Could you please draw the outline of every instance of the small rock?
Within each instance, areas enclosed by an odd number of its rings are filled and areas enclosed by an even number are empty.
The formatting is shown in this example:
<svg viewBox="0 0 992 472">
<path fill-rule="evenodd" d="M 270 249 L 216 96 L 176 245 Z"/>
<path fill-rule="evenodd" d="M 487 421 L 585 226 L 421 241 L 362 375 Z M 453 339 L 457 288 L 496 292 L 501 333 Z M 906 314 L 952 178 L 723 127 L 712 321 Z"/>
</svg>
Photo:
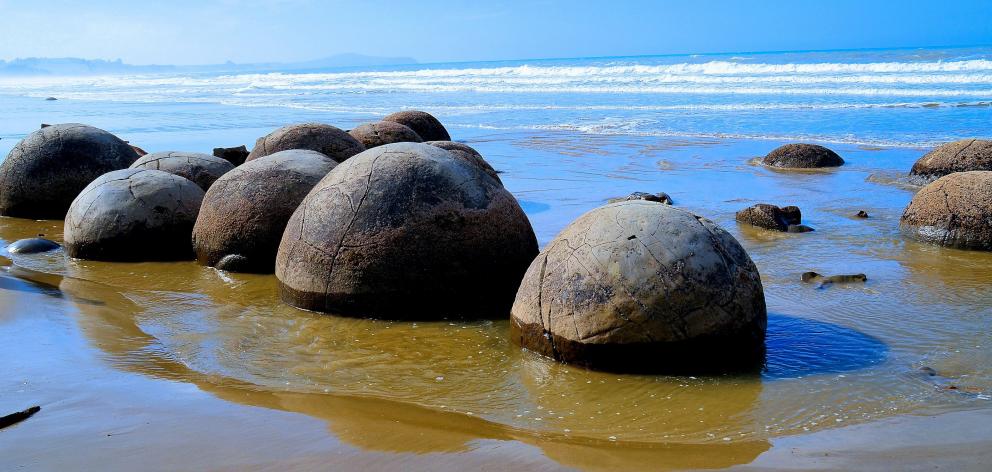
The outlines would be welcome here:
<svg viewBox="0 0 992 472">
<path fill-rule="evenodd" d="M 58 99 L 55 97 L 51 97 L 51 96 L 44 99 L 47 101 L 55 101 Z"/>
<path fill-rule="evenodd" d="M 785 232 L 799 233 L 813 231 L 810 227 L 801 224 L 801 212 L 799 208 L 795 206 L 778 207 L 774 205 L 760 203 L 738 212 L 735 217 L 738 222 L 744 223 L 767 229 Z"/>
<path fill-rule="evenodd" d="M 249 152 L 244 144 L 240 146 L 224 148 L 213 148 L 213 156 L 227 160 L 233 165 L 238 166 L 244 163 L 249 154 Z"/>
<path fill-rule="evenodd" d="M 7 248 L 8 252 L 12 254 L 30 254 L 46 252 L 60 248 L 61 246 L 53 241 L 40 237 L 23 239 L 11 243 Z"/>
<path fill-rule="evenodd" d="M 0 418 L 0 429 L 19 423 L 31 417 L 41 409 L 40 406 L 33 406 L 25 410 L 1 417 Z"/>
<path fill-rule="evenodd" d="M 818 273 L 810 271 L 802 274 L 801 277 L 802 282 L 806 283 L 820 281 L 820 287 L 835 283 L 844 283 L 863 282 L 867 281 L 867 276 L 864 274 L 842 275 L 824 276 Z"/>
<path fill-rule="evenodd" d="M 861 218 L 869 218 L 869 214 L 865 211 L 864 210 L 860 210 L 856 215 L 856 217 Z"/>
<path fill-rule="evenodd" d="M 621 200 L 641 200 L 662 203 L 669 205 L 674 204 L 671 198 L 666 192 L 660 192 L 656 194 L 652 194 L 644 192 L 634 192 Z"/>
<path fill-rule="evenodd" d="M 807 225 L 802 224 L 789 224 L 787 230 L 788 233 L 802 233 L 811 232 L 815 230 Z"/>
</svg>

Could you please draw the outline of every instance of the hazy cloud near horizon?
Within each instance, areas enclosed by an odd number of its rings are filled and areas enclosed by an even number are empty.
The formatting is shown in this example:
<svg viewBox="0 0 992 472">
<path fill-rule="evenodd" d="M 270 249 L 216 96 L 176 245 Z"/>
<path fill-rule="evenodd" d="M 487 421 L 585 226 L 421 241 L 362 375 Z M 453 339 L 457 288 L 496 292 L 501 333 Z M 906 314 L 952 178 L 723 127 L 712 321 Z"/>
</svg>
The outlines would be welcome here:
<svg viewBox="0 0 992 472">
<path fill-rule="evenodd" d="M 992 43 L 992 8 L 985 0 L 874 2 L 839 0 L 828 2 L 740 2 L 725 0 L 699 0 L 692 2 L 658 2 L 641 0 L 615 2 L 502 0 L 497 2 L 248 0 L 178 0 L 167 3 L 142 3 L 119 0 L 95 0 L 84 3 L 61 0 L 44 2 L 0 0 L 0 57 L 71 57 L 118 59 L 135 64 L 193 64 L 303 61 L 341 53 L 412 57 L 423 62 L 734 51 L 969 45 Z"/>
</svg>

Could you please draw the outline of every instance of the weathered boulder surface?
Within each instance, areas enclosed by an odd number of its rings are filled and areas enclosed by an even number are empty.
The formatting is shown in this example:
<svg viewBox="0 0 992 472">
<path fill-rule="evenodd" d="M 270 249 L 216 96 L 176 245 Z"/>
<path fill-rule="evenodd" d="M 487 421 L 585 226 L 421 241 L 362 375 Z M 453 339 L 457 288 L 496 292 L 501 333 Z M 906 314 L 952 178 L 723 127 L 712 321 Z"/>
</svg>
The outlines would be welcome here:
<svg viewBox="0 0 992 472">
<path fill-rule="evenodd" d="M 398 123 L 407 126 L 415 132 L 425 141 L 450 141 L 451 138 L 448 132 L 438 119 L 432 115 L 426 112 L 414 110 L 408 110 L 391 114 L 383 118 L 382 121 L 389 121 Z"/>
<path fill-rule="evenodd" d="M 523 271 L 537 253 L 537 243 L 532 227 L 515 198 L 479 167 L 453 156 L 444 149 L 420 143 L 394 143 L 371 149 L 344 162 L 322 180 L 304 200 L 293 215 L 280 244 L 276 265 L 282 298 L 291 305 L 310 310 L 346 315 L 399 319 L 439 319 L 445 317 L 471 318 L 507 315 Z"/>
<path fill-rule="evenodd" d="M 801 212 L 799 208 L 795 206 L 780 207 L 769 204 L 759 203 L 736 213 L 736 221 L 743 223 L 767 229 L 785 232 L 804 232 L 811 231 L 813 229 L 801 224 Z"/>
<path fill-rule="evenodd" d="M 58 243 L 39 236 L 39 237 L 18 240 L 12 243 L 7 247 L 7 251 L 12 254 L 30 254 L 46 252 L 55 250 L 61 247 Z"/>
<path fill-rule="evenodd" d="M 920 241 L 944 246 L 980 250 L 992 250 L 992 171 L 970 171 L 953 173 L 940 178 L 924 187 L 914 196 L 901 217 L 901 227 L 904 233 Z"/>
<path fill-rule="evenodd" d="M 233 164 L 221 158 L 201 153 L 189 152 L 169 151 L 165 152 L 158 152 L 144 155 L 132 164 L 129 168 L 139 168 L 159 170 L 183 177 L 192 181 L 205 191 L 221 176 L 234 168 Z"/>
<path fill-rule="evenodd" d="M 916 161 L 912 167 L 910 175 L 918 180 L 926 183 L 941 177 L 955 172 L 976 171 L 992 171 L 992 140 L 966 139 L 940 145 Z"/>
<path fill-rule="evenodd" d="M 247 162 L 217 179 L 206 194 L 193 233 L 193 244 L 198 260 L 201 264 L 235 272 L 272 273 L 280 239 L 290 217 L 307 194 L 337 163 L 332 159 L 318 152 L 305 150 L 290 150 L 273 154 L 265 158 Z"/>
<path fill-rule="evenodd" d="M 581 216 L 553 239 L 527 269 L 511 311 L 511 339 L 524 347 L 557 360 L 605 370 L 668 373 L 750 370 L 759 368 L 763 358 L 766 321 L 766 306 L 758 270 L 740 244 L 728 233 L 709 220 L 672 206 L 644 201 L 624 201 L 597 208 Z"/>
<path fill-rule="evenodd" d="M 215 156 L 226 160 L 235 166 L 238 166 L 244 163 L 248 156 L 250 154 L 245 145 L 240 145 L 242 146 L 223 148 L 225 147 L 214 148 L 212 154 Z"/>
<path fill-rule="evenodd" d="M 104 130 L 81 124 L 70 123 L 48 126 L 32 133 L 14 147 L 0 166 L 0 215 L 39 219 L 63 219 L 71 203 L 88 184 L 98 177 L 108 172 L 126 168 L 140 156 L 124 141 Z"/>
<path fill-rule="evenodd" d="M 422 142 L 423 140 L 418 134 L 408 127 L 399 123 L 388 121 L 382 121 L 380 122 L 363 124 L 347 132 L 363 145 L 365 149 L 369 149 L 386 144 L 401 142 Z"/>
<path fill-rule="evenodd" d="M 803 144 L 788 144 L 778 147 L 763 158 L 762 163 L 768 166 L 780 168 L 810 169 L 814 168 L 837 167 L 844 164 L 844 160 L 833 151 L 823 146 L 811 144 Z"/>
<path fill-rule="evenodd" d="M 163 171 L 144 169 L 122 169 L 105 174 L 88 185 L 72 203 L 65 220 L 64 231 L 65 248 L 70 257 L 106 261 L 143 261 L 191 259 L 193 254 L 190 237 L 204 194 L 203 190 L 190 180 Z"/>
<path fill-rule="evenodd" d="M 455 157 L 466 161 L 472 164 L 480 167 L 489 175 L 502 185 L 498 171 L 493 168 L 483 157 L 479 152 L 470 146 L 462 143 L 451 141 L 429 141 L 427 144 L 447 150 Z"/>
<path fill-rule="evenodd" d="M 365 150 L 363 145 L 346 132 L 333 126 L 317 123 L 303 123 L 290 125 L 280 128 L 265 136 L 258 139 L 254 147 L 246 158 L 246 162 L 270 155 L 282 151 L 296 149 L 312 150 L 321 153 L 337 162 L 341 162 Z"/>
</svg>

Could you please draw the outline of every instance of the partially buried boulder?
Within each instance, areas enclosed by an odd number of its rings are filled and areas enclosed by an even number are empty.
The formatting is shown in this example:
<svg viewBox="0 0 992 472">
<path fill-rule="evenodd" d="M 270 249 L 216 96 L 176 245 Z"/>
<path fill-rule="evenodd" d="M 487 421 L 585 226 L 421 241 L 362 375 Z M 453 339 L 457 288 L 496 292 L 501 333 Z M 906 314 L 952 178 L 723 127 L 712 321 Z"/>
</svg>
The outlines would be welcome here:
<svg viewBox="0 0 992 472">
<path fill-rule="evenodd" d="M 307 194 L 337 163 L 332 159 L 315 151 L 290 150 L 280 152 L 258 160 L 250 161 L 221 176 L 207 192 L 193 231 L 193 243 L 198 261 L 202 264 L 236 272 L 272 273 L 277 249 L 287 221 Z"/>
<path fill-rule="evenodd" d="M 12 254 L 31 254 L 47 252 L 55 250 L 61 247 L 58 243 L 42 237 L 37 237 L 18 240 L 8 246 L 7 251 Z"/>
<path fill-rule="evenodd" d="M 363 145 L 365 149 L 369 149 L 386 144 L 401 142 L 422 142 L 422 138 L 418 134 L 408 127 L 399 123 L 388 121 L 382 121 L 380 122 L 363 124 L 347 132 Z"/>
<path fill-rule="evenodd" d="M 511 312 L 511 339 L 524 347 L 557 360 L 604 370 L 663 373 L 696 373 L 758 369 L 763 358 L 766 321 L 766 306 L 758 270 L 740 244 L 728 233 L 709 220 L 672 206 L 644 201 L 622 201 L 592 210 L 566 227 L 531 264 L 524 277 Z"/>
<path fill-rule="evenodd" d="M 317 123 L 304 123 L 289 125 L 278 129 L 258 140 L 246 159 L 247 162 L 282 151 L 294 149 L 301 149 L 319 152 L 336 161 L 341 162 L 365 150 L 364 146 L 353 137 L 346 132 L 333 126 Z"/>
<path fill-rule="evenodd" d="M 415 132 L 425 141 L 450 141 L 451 138 L 448 132 L 438 119 L 432 115 L 426 112 L 415 110 L 408 110 L 391 114 L 384 117 L 382 121 L 389 121 L 398 123 L 406 126 L 410 128 Z"/>
<path fill-rule="evenodd" d="M 515 198 L 479 167 L 455 157 L 444 149 L 417 143 L 396 143 L 373 148 L 341 164 L 314 188 L 292 216 L 280 245 L 276 265 L 281 295 L 288 304 L 306 309 L 345 315 L 400 319 L 476 318 L 507 315 L 523 271 L 537 253 L 537 241 L 528 220 Z"/>
<path fill-rule="evenodd" d="M 844 160 L 833 151 L 823 146 L 811 144 L 786 144 L 775 149 L 761 160 L 764 165 L 778 168 L 807 169 L 837 167 L 844 164 Z"/>
<path fill-rule="evenodd" d="M 925 183 L 954 172 L 977 171 L 992 171 L 992 140 L 966 139 L 941 145 L 926 154 L 914 163 L 910 172 L 910 176 Z"/>
<path fill-rule="evenodd" d="M 801 224 L 801 212 L 799 208 L 795 206 L 780 207 L 769 204 L 759 203 L 736 213 L 735 219 L 739 222 L 771 230 L 786 232 L 805 232 L 813 230 L 806 226 Z"/>
<path fill-rule="evenodd" d="M 184 260 L 193 257 L 190 237 L 204 194 L 197 185 L 185 178 L 161 171 L 144 169 L 123 169 L 105 174 L 88 185 L 72 203 L 65 220 L 64 233 L 66 251 L 70 257 L 95 260 L 116 261 Z"/>
<path fill-rule="evenodd" d="M 205 191 L 221 176 L 234 169 L 234 165 L 223 159 L 210 155 L 192 152 L 167 151 L 148 154 L 135 161 L 129 168 L 138 168 L 160 170 L 189 179 Z"/>
<path fill-rule="evenodd" d="M 940 245 L 965 249 L 992 250 L 992 171 L 970 171 L 950 174 L 940 178 L 924 187 L 914 196 L 901 217 L 901 228 L 906 234 L 920 241 Z"/>
<path fill-rule="evenodd" d="M 487 162 L 477 150 L 465 144 L 451 141 L 429 141 L 427 144 L 447 150 L 455 157 L 466 161 L 483 169 L 489 175 L 502 185 L 502 183 L 497 171 Z"/>
<path fill-rule="evenodd" d="M 213 155 L 229 162 L 234 166 L 238 166 L 244 163 L 248 156 L 250 154 L 245 145 L 225 148 L 222 147 L 213 149 Z"/>
<path fill-rule="evenodd" d="M 32 133 L 14 147 L 0 166 L 0 215 L 39 219 L 62 219 L 75 197 L 93 180 L 108 172 L 125 168 L 138 159 L 138 155 L 126 142 L 103 130 L 81 124 L 59 124 L 45 127 Z"/>
</svg>

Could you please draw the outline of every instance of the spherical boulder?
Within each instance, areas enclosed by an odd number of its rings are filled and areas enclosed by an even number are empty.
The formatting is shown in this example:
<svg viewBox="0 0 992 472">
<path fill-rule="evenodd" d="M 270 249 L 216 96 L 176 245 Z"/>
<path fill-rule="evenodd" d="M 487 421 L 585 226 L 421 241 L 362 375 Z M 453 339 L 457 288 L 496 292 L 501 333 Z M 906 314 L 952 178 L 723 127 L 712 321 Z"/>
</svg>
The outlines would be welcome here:
<svg viewBox="0 0 992 472">
<path fill-rule="evenodd" d="M 274 262 L 280 239 L 290 217 L 310 190 L 337 164 L 334 160 L 318 152 L 305 150 L 289 150 L 276 153 L 261 159 L 250 161 L 221 176 L 207 192 L 193 231 L 193 244 L 198 261 L 202 264 L 234 272 L 271 273 L 274 269 Z"/>
<path fill-rule="evenodd" d="M 974 171 L 992 171 L 992 140 L 964 139 L 939 146 L 923 156 L 914 163 L 910 172 L 911 177 L 924 182 L 928 182 L 938 178 L 955 172 Z"/>
<path fill-rule="evenodd" d="M 278 129 L 258 140 L 246 159 L 247 162 L 282 151 L 294 149 L 300 149 L 316 151 L 321 153 L 337 162 L 341 162 L 365 150 L 364 146 L 353 137 L 346 132 L 333 126 L 317 123 L 305 123 L 289 125 Z"/>
<path fill-rule="evenodd" d="M 901 217 L 901 227 L 904 233 L 920 241 L 945 246 L 965 249 L 992 250 L 992 171 L 970 171 L 953 173 L 940 178 L 924 187 L 914 196 Z"/>
<path fill-rule="evenodd" d="M 166 152 L 158 152 L 144 155 L 132 164 L 129 168 L 138 168 L 160 170 L 189 179 L 205 191 L 221 176 L 229 171 L 234 169 L 234 165 L 224 159 L 203 153 L 168 151 Z"/>
<path fill-rule="evenodd" d="M 381 120 L 384 121 L 389 121 L 398 123 L 407 126 L 415 132 L 425 141 L 450 141 L 451 138 L 448 132 L 438 119 L 426 112 L 414 110 L 407 110 L 388 115 Z"/>
<path fill-rule="evenodd" d="M 104 174 L 87 186 L 72 203 L 66 216 L 64 227 L 65 247 L 69 257 L 107 261 L 189 260 L 193 255 L 190 237 L 204 194 L 203 190 L 190 180 L 163 171 L 144 169 L 123 169 Z"/>
<path fill-rule="evenodd" d="M 32 133 L 14 147 L 0 166 L 0 215 L 39 219 L 60 219 L 64 217 L 70 205 L 82 189 L 98 177 L 108 172 L 126 168 L 140 156 L 124 141 L 106 131 L 86 125 L 70 123 L 48 126 Z"/>
<path fill-rule="evenodd" d="M 314 188 L 290 219 L 280 245 L 276 265 L 282 299 L 295 307 L 344 315 L 399 319 L 477 318 L 506 316 L 523 272 L 537 253 L 537 242 L 530 223 L 515 198 L 483 170 L 451 155 L 450 151 L 420 143 L 394 143 L 371 149 L 341 164 Z"/>
<path fill-rule="evenodd" d="M 833 151 L 823 146 L 811 144 L 786 144 L 775 149 L 762 159 L 763 165 L 779 168 L 810 169 L 816 168 L 837 167 L 844 164 L 844 160 Z"/>
<path fill-rule="evenodd" d="M 386 144 L 401 142 L 422 142 L 422 138 L 418 134 L 408 127 L 399 123 L 388 121 L 382 121 L 380 122 L 363 124 L 347 132 L 363 145 L 365 149 L 369 149 Z"/>
<path fill-rule="evenodd" d="M 738 242 L 715 223 L 674 206 L 636 200 L 611 203 L 582 215 L 554 238 L 531 264 L 524 277 L 511 311 L 511 340 L 528 349 L 563 362 L 612 371 L 671 373 L 693 373 L 757 369 L 763 360 L 766 319 L 766 306 L 758 270 Z"/>
<path fill-rule="evenodd" d="M 450 151 L 454 157 L 464 160 L 480 167 L 489 175 L 502 185 L 502 183 L 497 171 L 487 162 L 477 150 L 465 144 L 451 141 L 429 141 L 427 144 Z"/>
<path fill-rule="evenodd" d="M 736 213 L 735 218 L 737 222 L 772 230 L 785 232 L 794 227 L 801 226 L 801 211 L 798 207 L 794 206 L 779 207 L 771 204 L 759 203 Z M 804 232 L 802 231 L 792 231 L 795 232 Z"/>
</svg>

